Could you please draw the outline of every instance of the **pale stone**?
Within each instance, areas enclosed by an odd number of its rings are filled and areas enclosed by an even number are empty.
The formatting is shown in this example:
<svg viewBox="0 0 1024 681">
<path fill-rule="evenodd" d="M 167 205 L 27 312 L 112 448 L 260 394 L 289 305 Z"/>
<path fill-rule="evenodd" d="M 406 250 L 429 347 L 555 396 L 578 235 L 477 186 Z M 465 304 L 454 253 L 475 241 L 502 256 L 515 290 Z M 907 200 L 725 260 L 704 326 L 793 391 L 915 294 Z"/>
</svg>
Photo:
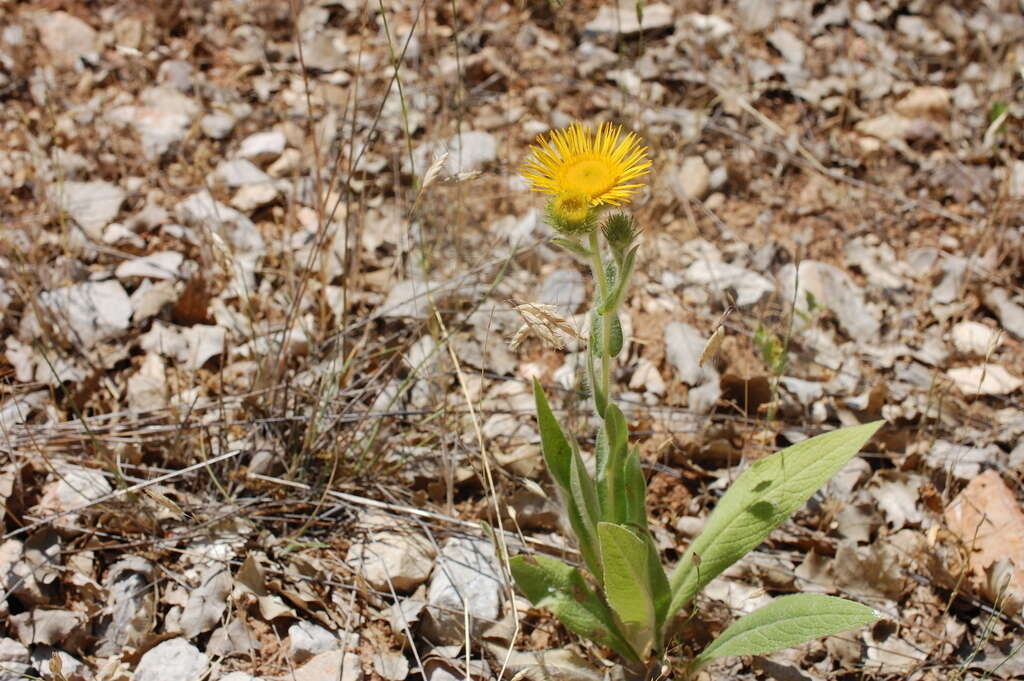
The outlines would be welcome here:
<svg viewBox="0 0 1024 681">
<path fill-rule="evenodd" d="M 231 200 L 231 205 L 244 213 L 252 212 L 275 201 L 279 195 L 277 188 L 271 184 L 249 184 L 239 188 Z"/>
<path fill-rule="evenodd" d="M 391 532 L 383 532 L 372 535 L 366 543 L 352 543 L 345 561 L 355 570 L 374 588 L 380 591 L 389 592 L 392 587 L 399 593 L 409 593 L 428 579 L 433 568 L 435 553 L 432 545 L 421 537 L 407 533 Z"/>
<path fill-rule="evenodd" d="M 111 183 L 103 181 L 63 182 L 52 186 L 49 192 L 50 199 L 58 209 L 68 214 L 91 238 L 98 239 L 102 238 L 103 229 L 112 222 L 119 212 L 126 195 L 123 189 Z"/>
<path fill-rule="evenodd" d="M 88 349 L 103 341 L 117 337 L 127 330 L 132 311 L 129 297 L 119 282 L 110 280 L 101 282 L 88 282 L 39 293 L 39 303 L 52 317 L 51 321 L 81 348 Z"/>
<path fill-rule="evenodd" d="M 951 337 L 954 347 L 960 352 L 966 354 L 972 354 L 984 357 L 999 347 L 1003 343 L 998 330 L 992 328 L 981 323 L 972 321 L 964 321 L 954 325 L 951 331 Z"/>
<path fill-rule="evenodd" d="M 363 681 L 364 674 L 359 656 L 352 652 L 347 652 L 340 650 L 331 650 L 317 655 L 300 667 L 294 670 L 294 674 L 287 677 L 291 681 L 324 681 L 328 679 L 342 681 Z"/>
<path fill-rule="evenodd" d="M 702 200 L 706 196 L 710 188 L 710 170 L 702 157 L 692 156 L 684 159 L 678 172 L 677 180 L 686 198 Z"/>
<path fill-rule="evenodd" d="M 204 678 L 209 668 L 209 658 L 183 638 L 173 638 L 157 645 L 145 653 L 140 660 L 133 676 L 133 681 L 199 681 Z"/>
<path fill-rule="evenodd" d="M 948 370 L 947 374 L 965 395 L 1008 395 L 1020 389 L 1024 382 L 1011 374 L 1002 366 L 989 363 L 980 365 L 956 368 Z"/>
<path fill-rule="evenodd" d="M 180 268 L 185 256 L 180 252 L 170 251 L 161 251 L 120 263 L 114 274 L 120 279 L 135 277 L 163 280 L 174 280 L 180 277 Z"/>
<path fill-rule="evenodd" d="M 663 30 L 672 27 L 674 19 L 674 11 L 670 5 L 663 3 L 644 4 L 642 8 L 642 23 L 637 16 L 637 7 L 635 3 L 631 2 L 621 2 L 616 6 L 603 5 L 599 7 L 597 14 L 594 19 L 587 23 L 584 30 L 588 33 L 597 34 L 626 35 L 649 31 Z"/>
<path fill-rule="evenodd" d="M 936 116 L 946 116 L 950 113 L 951 99 L 949 90 L 935 86 L 915 87 L 895 104 L 895 110 L 900 114 L 907 117 Z"/>
<path fill-rule="evenodd" d="M 168 388 L 166 378 L 166 367 L 158 354 L 150 352 L 146 355 L 138 372 L 129 377 L 127 383 L 127 397 L 130 409 L 137 412 L 163 409 L 167 404 Z"/>
<path fill-rule="evenodd" d="M 75 66 L 81 57 L 90 61 L 98 60 L 98 48 L 97 31 L 84 21 L 63 11 L 56 12 L 40 12 L 35 18 L 41 42 L 58 65 L 66 67 Z"/>
<path fill-rule="evenodd" d="M 252 134 L 245 138 L 242 142 L 237 155 L 242 158 L 247 158 L 258 163 L 267 163 L 273 161 L 283 152 L 286 142 L 285 136 L 281 131 L 273 130 Z"/>
</svg>

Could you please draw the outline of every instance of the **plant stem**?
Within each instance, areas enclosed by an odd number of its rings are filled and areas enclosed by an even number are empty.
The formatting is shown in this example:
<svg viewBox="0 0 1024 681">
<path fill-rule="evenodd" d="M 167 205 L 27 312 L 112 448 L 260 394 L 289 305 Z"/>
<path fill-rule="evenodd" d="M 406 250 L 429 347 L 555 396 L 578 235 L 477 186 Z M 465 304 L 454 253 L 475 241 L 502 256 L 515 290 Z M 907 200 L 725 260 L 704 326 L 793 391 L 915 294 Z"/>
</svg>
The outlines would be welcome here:
<svg viewBox="0 0 1024 681">
<path fill-rule="evenodd" d="M 611 358 L 609 351 L 611 339 L 612 319 L 618 310 L 609 309 L 601 317 L 602 322 L 601 333 L 601 361 L 600 388 L 607 400 L 611 398 L 609 392 Z M 590 233 L 589 243 L 592 254 L 592 267 L 597 284 L 600 304 L 604 303 L 608 295 L 608 285 L 599 242 L 597 229 Z"/>
</svg>

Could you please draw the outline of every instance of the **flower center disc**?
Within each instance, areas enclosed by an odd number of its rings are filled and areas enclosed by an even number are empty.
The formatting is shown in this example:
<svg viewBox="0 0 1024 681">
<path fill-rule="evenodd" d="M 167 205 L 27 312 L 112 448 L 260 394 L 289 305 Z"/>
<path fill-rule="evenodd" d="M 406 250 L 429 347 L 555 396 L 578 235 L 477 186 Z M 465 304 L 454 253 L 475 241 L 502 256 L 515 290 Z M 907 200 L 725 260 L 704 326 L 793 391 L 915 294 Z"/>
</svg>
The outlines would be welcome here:
<svg viewBox="0 0 1024 681">
<path fill-rule="evenodd" d="M 600 196 L 614 185 L 616 179 L 613 170 L 608 163 L 596 158 L 583 158 L 566 168 L 564 176 L 566 185 L 591 197 Z"/>
</svg>

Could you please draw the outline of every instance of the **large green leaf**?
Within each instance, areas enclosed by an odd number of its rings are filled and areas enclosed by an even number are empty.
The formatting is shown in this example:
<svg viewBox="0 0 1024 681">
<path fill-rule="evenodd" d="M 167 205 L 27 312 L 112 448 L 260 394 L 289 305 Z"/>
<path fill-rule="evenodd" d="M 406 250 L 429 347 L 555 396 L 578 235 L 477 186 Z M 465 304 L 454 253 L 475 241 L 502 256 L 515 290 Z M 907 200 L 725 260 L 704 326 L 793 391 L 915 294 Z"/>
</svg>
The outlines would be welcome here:
<svg viewBox="0 0 1024 681">
<path fill-rule="evenodd" d="M 874 622 L 880 618 L 879 614 L 869 607 L 844 599 L 817 594 L 797 594 L 776 598 L 772 602 L 736 621 L 694 659 L 690 669 L 696 670 L 711 660 L 719 657 L 743 655 L 763 655 L 817 638 L 838 633 Z"/>
<path fill-rule="evenodd" d="M 541 555 L 529 556 L 519 555 L 510 559 L 510 568 L 517 585 L 530 601 L 538 607 L 547 607 L 570 630 L 579 635 L 611 648 L 631 662 L 639 662 L 638 657 L 620 631 L 609 608 L 597 595 L 583 577 L 579 570 L 553 558 Z"/>
<path fill-rule="evenodd" d="M 623 482 L 625 503 L 625 520 L 627 525 L 647 528 L 646 503 L 646 480 L 643 474 L 640 461 L 638 448 L 634 446 L 624 461 L 622 478 Z"/>
<path fill-rule="evenodd" d="M 570 471 L 570 499 L 569 512 L 572 525 L 575 532 L 586 564 L 593 574 L 600 579 L 603 573 L 601 566 L 597 527 L 600 512 L 594 483 L 587 472 L 579 452 L 574 450 L 572 454 L 572 461 Z"/>
<path fill-rule="evenodd" d="M 718 503 L 701 534 L 695 539 L 681 559 L 670 579 L 673 595 L 669 611 L 673 613 L 690 601 L 707 583 L 762 542 L 772 531 L 801 506 L 865 444 L 884 422 L 877 422 L 838 430 L 806 440 L 756 462 L 737 479 Z"/>
<path fill-rule="evenodd" d="M 606 407 L 602 426 L 604 442 L 597 443 L 604 448 L 597 472 L 598 497 L 601 503 L 601 520 L 623 525 L 626 521 L 626 491 L 623 481 L 623 468 L 627 456 L 628 438 L 628 426 L 621 410 L 614 402 L 609 402 Z"/>
<path fill-rule="evenodd" d="M 537 417 L 541 438 L 543 455 L 548 469 L 553 479 L 566 494 L 570 492 L 570 472 L 573 448 L 563 432 L 550 407 L 543 389 L 535 378 L 533 385 Z"/>
<path fill-rule="evenodd" d="M 646 657 L 657 642 L 658 627 L 657 614 L 648 565 L 649 554 L 643 541 L 626 528 L 618 525 L 603 522 L 598 525 L 604 573 L 604 590 L 610 605 L 622 623 L 625 636 L 641 657 Z"/>
</svg>

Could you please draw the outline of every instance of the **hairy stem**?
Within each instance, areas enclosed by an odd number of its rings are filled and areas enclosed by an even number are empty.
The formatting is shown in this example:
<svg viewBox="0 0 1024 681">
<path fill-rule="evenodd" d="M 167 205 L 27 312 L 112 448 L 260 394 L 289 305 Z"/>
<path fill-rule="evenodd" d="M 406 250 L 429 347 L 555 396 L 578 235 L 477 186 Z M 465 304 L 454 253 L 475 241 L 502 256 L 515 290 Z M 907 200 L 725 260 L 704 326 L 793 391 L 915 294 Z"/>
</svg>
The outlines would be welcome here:
<svg viewBox="0 0 1024 681">
<path fill-rule="evenodd" d="M 601 371 L 599 377 L 601 390 L 606 398 L 610 398 L 609 392 L 611 357 L 609 353 L 612 327 L 612 318 L 617 310 L 606 310 L 602 316 L 601 339 Z M 608 293 L 608 285 L 598 237 L 598 230 L 593 230 L 590 235 L 590 249 L 592 253 L 592 267 L 597 285 L 600 304 L 607 300 Z"/>
</svg>

